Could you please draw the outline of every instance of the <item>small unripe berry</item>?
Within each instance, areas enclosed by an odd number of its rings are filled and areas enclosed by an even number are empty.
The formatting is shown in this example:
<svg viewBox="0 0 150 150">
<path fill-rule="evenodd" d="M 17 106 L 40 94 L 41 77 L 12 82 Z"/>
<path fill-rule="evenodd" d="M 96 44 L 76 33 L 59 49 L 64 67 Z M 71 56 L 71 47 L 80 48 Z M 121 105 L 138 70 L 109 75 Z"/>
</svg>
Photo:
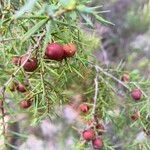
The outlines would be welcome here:
<svg viewBox="0 0 150 150">
<path fill-rule="evenodd" d="M 20 66 L 21 62 L 21 57 L 19 56 L 14 56 L 12 59 L 13 64 L 17 66 Z"/>
<path fill-rule="evenodd" d="M 97 131 L 99 135 L 103 134 L 105 131 L 105 126 L 104 128 L 103 124 L 97 124 L 96 127 Z"/>
<path fill-rule="evenodd" d="M 97 149 L 101 149 L 103 146 L 103 142 L 101 138 L 97 138 L 93 140 L 92 141 L 93 148 Z"/>
<path fill-rule="evenodd" d="M 132 89 L 131 96 L 135 101 L 136 101 L 140 100 L 142 96 L 142 93 L 140 89 L 134 89 L 133 91 Z"/>
<path fill-rule="evenodd" d="M 140 112 L 139 111 L 135 112 L 135 113 L 131 115 L 131 120 L 133 121 L 137 121 L 135 120 L 139 119 L 140 115 Z"/>
<path fill-rule="evenodd" d="M 17 89 L 16 87 L 17 91 L 24 93 L 22 92 L 26 92 L 26 89 L 24 85 L 20 83 L 17 85 Z"/>
<path fill-rule="evenodd" d="M 132 121 L 136 121 L 139 117 L 137 115 L 133 114 L 132 116 L 131 114 L 131 119 Z"/>
<path fill-rule="evenodd" d="M 129 82 L 130 81 L 130 77 L 129 74 L 126 73 L 122 75 L 121 80 L 124 82 Z"/>
<path fill-rule="evenodd" d="M 25 71 L 29 72 L 33 72 L 36 68 L 37 70 L 38 64 L 37 59 L 35 58 L 30 58 L 26 61 L 26 59 L 29 57 L 27 55 L 23 56 L 21 60 L 21 64 L 25 63 L 24 62 L 25 60 L 26 62 L 24 65 L 23 67 Z"/>
<path fill-rule="evenodd" d="M 20 108 L 25 109 L 29 108 L 31 106 L 32 102 L 29 100 L 22 100 L 20 103 Z"/>
<path fill-rule="evenodd" d="M 80 104 L 79 109 L 81 112 L 86 113 L 89 111 L 89 106 L 86 104 Z"/>
<path fill-rule="evenodd" d="M 94 121 L 92 120 L 90 120 L 86 122 L 88 126 L 92 126 L 94 123 Z"/>
<path fill-rule="evenodd" d="M 94 139 L 95 137 L 95 133 L 93 129 L 89 129 L 84 131 L 83 130 L 82 135 L 84 140 L 89 141 Z"/>
<path fill-rule="evenodd" d="M 45 54 L 48 59 L 60 61 L 61 60 L 64 58 L 64 52 L 63 48 L 60 44 L 56 43 L 51 43 L 50 45 L 49 43 L 46 49 Z"/>
<path fill-rule="evenodd" d="M 76 45 L 72 43 L 67 44 L 63 45 L 64 52 L 64 56 L 67 57 L 72 57 L 74 54 L 75 56 L 75 54 L 77 50 Z"/>
<path fill-rule="evenodd" d="M 17 83 L 16 82 L 12 82 L 9 86 L 10 91 L 14 92 L 16 89 Z"/>
</svg>

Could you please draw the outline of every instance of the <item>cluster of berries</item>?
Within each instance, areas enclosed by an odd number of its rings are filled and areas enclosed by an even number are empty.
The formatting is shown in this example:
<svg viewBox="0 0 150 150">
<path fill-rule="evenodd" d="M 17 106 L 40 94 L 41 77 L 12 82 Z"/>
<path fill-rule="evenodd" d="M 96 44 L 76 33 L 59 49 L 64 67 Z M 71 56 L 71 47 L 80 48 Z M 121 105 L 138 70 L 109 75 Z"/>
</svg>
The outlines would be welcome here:
<svg viewBox="0 0 150 150">
<path fill-rule="evenodd" d="M 136 88 L 131 91 L 131 96 L 133 99 L 133 100 L 137 101 L 141 100 L 142 96 L 142 93 L 140 89 Z M 122 75 L 121 79 L 122 81 L 127 83 L 128 82 L 130 81 L 130 77 L 128 73 L 126 73 Z"/>
<path fill-rule="evenodd" d="M 93 148 L 96 149 L 102 149 L 103 145 L 103 141 L 101 137 L 99 136 L 102 135 L 105 131 L 105 129 L 102 123 L 99 123 L 97 119 L 93 121 L 90 121 L 90 127 L 82 132 L 82 136 L 84 140 L 88 142 L 91 141 L 92 141 Z M 142 93 L 140 89 L 136 88 L 131 91 L 131 96 L 133 100 L 137 101 L 141 100 L 142 96 Z M 80 104 L 79 108 L 80 112 L 84 113 L 84 114 L 89 112 L 90 107 L 85 103 L 81 103 L 83 104 Z M 123 74 L 122 79 L 121 77 L 122 82 L 128 82 L 130 81 L 130 77 L 129 74 Z M 133 120 L 134 120 L 138 119 L 136 118 L 139 117 L 139 113 L 137 112 L 131 116 L 132 121 Z"/>
<path fill-rule="evenodd" d="M 134 101 L 140 101 L 142 98 L 142 91 L 138 88 L 134 88 L 136 89 L 132 89 L 131 94 L 131 96 Z M 122 75 L 121 80 L 124 82 L 128 83 L 130 81 L 130 77 L 128 73 L 126 73 Z M 131 120 L 136 121 L 140 116 L 140 112 L 138 111 L 135 112 L 135 113 L 131 115 Z"/>
<path fill-rule="evenodd" d="M 101 137 L 100 137 L 105 131 L 105 129 L 102 123 L 98 123 L 100 122 L 98 120 L 96 116 L 95 119 L 92 121 L 88 121 L 88 127 L 89 125 L 88 129 L 84 130 L 82 133 L 82 137 L 86 142 L 90 142 L 91 140 L 93 148 L 96 149 L 102 149 L 103 145 L 103 141 Z M 83 104 L 80 104 L 79 108 L 80 112 L 84 113 L 85 114 L 89 112 L 90 108 L 86 103 L 81 103 Z"/>
<path fill-rule="evenodd" d="M 63 45 L 56 43 L 50 43 L 52 44 L 48 44 L 46 49 L 45 52 L 45 58 L 53 60 L 59 61 L 66 58 L 71 57 L 73 57 L 75 54 L 77 50 L 76 45 L 72 43 L 65 44 Z M 23 65 L 21 64 L 25 64 L 23 66 L 24 70 L 28 72 L 32 72 L 37 69 L 38 65 L 38 62 L 36 58 L 32 57 L 33 58 L 28 58 L 28 57 L 27 53 L 26 55 L 20 56 L 14 56 L 12 61 L 14 62 L 12 63 L 18 66 Z"/>
<path fill-rule="evenodd" d="M 45 58 L 48 59 L 58 61 L 74 56 L 77 50 L 76 45 L 72 43 L 70 43 L 62 45 L 58 43 L 50 43 L 52 44 L 48 44 L 45 51 Z M 27 72 L 31 72 L 35 71 L 38 67 L 38 62 L 37 58 L 34 57 L 28 58 L 30 56 L 26 54 L 22 56 L 14 56 L 12 60 L 13 64 L 17 66 L 21 66 L 22 64 L 23 69 Z M 11 91 L 17 90 L 17 91 L 22 93 L 27 92 L 27 86 L 21 83 L 13 83 L 15 84 L 11 87 Z M 30 107 L 32 103 L 33 102 L 29 99 L 30 100 L 24 100 L 20 102 L 20 107 L 25 109 Z"/>
</svg>

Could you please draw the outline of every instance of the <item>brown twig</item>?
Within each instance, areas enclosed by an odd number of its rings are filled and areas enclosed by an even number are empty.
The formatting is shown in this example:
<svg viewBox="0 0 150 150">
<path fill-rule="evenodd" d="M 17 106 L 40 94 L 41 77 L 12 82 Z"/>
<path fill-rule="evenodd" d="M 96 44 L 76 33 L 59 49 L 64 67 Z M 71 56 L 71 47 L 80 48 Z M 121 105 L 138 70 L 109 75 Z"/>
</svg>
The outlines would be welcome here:
<svg viewBox="0 0 150 150">
<path fill-rule="evenodd" d="M 6 130 L 5 132 L 6 127 L 5 126 L 5 115 L 4 108 L 5 96 L 3 91 L 5 91 L 5 87 L 3 87 L 2 90 L 2 95 L 1 108 L 2 118 L 3 132 L 2 134 L 5 136 Z"/>
</svg>

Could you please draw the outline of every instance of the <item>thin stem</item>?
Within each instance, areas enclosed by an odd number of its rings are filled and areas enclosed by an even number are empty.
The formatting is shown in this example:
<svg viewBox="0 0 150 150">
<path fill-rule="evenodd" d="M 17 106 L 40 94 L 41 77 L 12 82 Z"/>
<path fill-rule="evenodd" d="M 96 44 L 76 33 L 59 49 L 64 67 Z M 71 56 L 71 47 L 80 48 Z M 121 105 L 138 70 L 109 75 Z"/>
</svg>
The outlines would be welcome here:
<svg viewBox="0 0 150 150">
<path fill-rule="evenodd" d="M 105 75 L 111 78 L 123 86 L 128 90 L 131 91 L 131 88 L 123 82 L 120 80 L 116 78 L 116 77 L 109 73 L 99 66 L 94 64 L 90 62 L 87 62 L 94 67 L 95 67 L 101 72 Z M 135 86 L 141 90 L 144 96 L 144 97 L 148 98 L 148 95 L 142 90 L 141 89 L 136 83 L 132 82 Z"/>
<path fill-rule="evenodd" d="M 6 131 L 5 122 L 5 114 L 4 109 L 5 95 L 5 87 L 3 87 L 2 90 L 2 95 L 1 108 L 2 118 L 3 132 L 4 137 L 6 132 L 5 129 Z"/>
<path fill-rule="evenodd" d="M 65 9 L 60 9 L 62 10 L 58 10 L 53 16 L 53 18 L 56 18 L 69 11 Z"/>
<path fill-rule="evenodd" d="M 93 67 L 97 67 L 97 69 L 105 75 L 111 78 L 123 86 L 130 91 L 131 90 L 130 87 L 125 84 L 125 83 L 118 79 L 116 77 L 109 73 L 104 70 L 104 69 L 97 65 L 93 65 L 95 64 L 89 62 Z"/>
<path fill-rule="evenodd" d="M 9 42 L 13 40 L 16 40 L 20 38 L 15 37 L 17 38 L 12 38 L 4 39 L 0 39 L 0 43 Z"/>
<path fill-rule="evenodd" d="M 96 76 L 94 80 L 95 86 L 95 92 L 94 96 L 93 100 L 94 98 L 93 110 L 92 113 L 94 117 L 96 110 L 96 106 L 98 94 L 98 89 L 99 91 L 98 84 L 98 79 L 99 71 L 97 67 L 98 66 L 95 66 L 96 74 Z"/>
</svg>

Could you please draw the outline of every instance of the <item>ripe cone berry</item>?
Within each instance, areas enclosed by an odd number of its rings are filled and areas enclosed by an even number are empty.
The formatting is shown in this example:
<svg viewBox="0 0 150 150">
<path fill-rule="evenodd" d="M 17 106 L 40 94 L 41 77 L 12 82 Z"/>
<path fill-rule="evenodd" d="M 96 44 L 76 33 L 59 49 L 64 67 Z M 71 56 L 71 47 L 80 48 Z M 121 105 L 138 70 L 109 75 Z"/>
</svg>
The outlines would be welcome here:
<svg viewBox="0 0 150 150">
<path fill-rule="evenodd" d="M 136 101 L 140 100 L 142 96 L 142 93 L 140 89 L 134 89 L 133 91 L 132 89 L 131 96 L 135 101 Z"/>
<path fill-rule="evenodd" d="M 20 102 L 20 108 L 25 109 L 29 108 L 31 105 L 32 104 L 30 100 L 24 100 Z"/>
<path fill-rule="evenodd" d="M 93 148 L 97 149 L 101 149 L 103 146 L 103 142 L 101 138 L 97 138 L 93 140 L 92 141 Z"/>
<path fill-rule="evenodd" d="M 51 43 L 50 45 L 49 43 L 46 49 L 45 54 L 48 59 L 60 61 L 61 60 L 64 58 L 64 52 L 63 48 L 60 44 L 56 43 Z"/>
<path fill-rule="evenodd" d="M 89 106 L 86 104 L 80 104 L 79 109 L 81 112 L 86 113 L 89 111 Z"/>
<path fill-rule="evenodd" d="M 21 57 L 19 56 L 14 56 L 12 59 L 13 64 L 17 66 L 20 66 L 21 64 Z"/>
<path fill-rule="evenodd" d="M 130 81 L 130 77 L 129 74 L 126 73 L 122 75 L 121 80 L 124 82 L 129 82 Z"/>
<path fill-rule="evenodd" d="M 26 89 L 24 85 L 20 83 L 19 83 L 16 88 L 17 90 L 18 91 L 24 93 L 22 92 L 26 92 Z"/>
<path fill-rule="evenodd" d="M 89 141 L 94 139 L 95 138 L 95 134 L 94 130 L 90 129 L 83 131 L 82 134 L 84 140 Z"/>
<path fill-rule="evenodd" d="M 75 56 L 75 54 L 77 50 L 76 45 L 72 43 L 67 44 L 63 45 L 64 53 L 65 57 L 72 57 L 74 54 Z"/>
<path fill-rule="evenodd" d="M 23 56 L 21 60 L 21 64 L 25 63 L 24 62 L 25 60 L 26 62 L 24 65 L 23 67 L 25 71 L 29 72 L 33 72 L 36 68 L 37 70 L 38 64 L 37 59 L 35 58 L 30 58 L 26 61 L 26 59 L 29 57 L 27 55 Z"/>
</svg>

